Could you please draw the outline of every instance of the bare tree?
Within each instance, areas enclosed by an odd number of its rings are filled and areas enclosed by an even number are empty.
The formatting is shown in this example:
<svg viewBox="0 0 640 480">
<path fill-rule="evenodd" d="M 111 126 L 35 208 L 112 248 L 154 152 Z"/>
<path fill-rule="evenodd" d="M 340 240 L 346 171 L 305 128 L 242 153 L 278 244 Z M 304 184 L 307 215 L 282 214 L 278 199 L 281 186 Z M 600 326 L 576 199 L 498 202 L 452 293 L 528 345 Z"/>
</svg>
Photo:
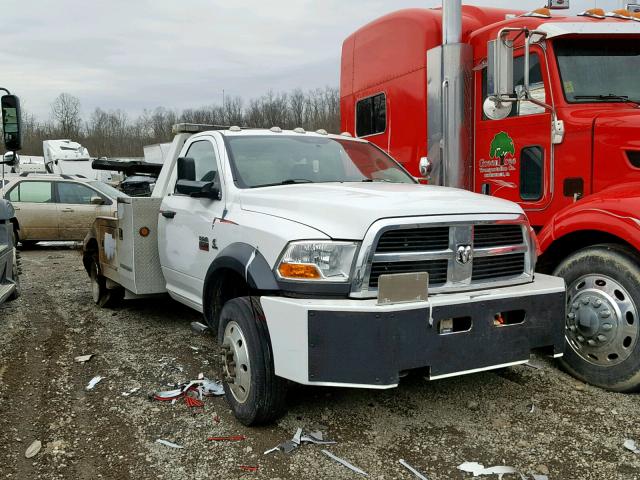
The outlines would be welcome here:
<svg viewBox="0 0 640 480">
<path fill-rule="evenodd" d="M 53 119 L 57 122 L 57 126 L 62 137 L 71 138 L 78 135 L 81 123 L 80 110 L 80 99 L 67 93 L 61 93 L 54 101 L 51 106 L 51 111 Z"/>
</svg>

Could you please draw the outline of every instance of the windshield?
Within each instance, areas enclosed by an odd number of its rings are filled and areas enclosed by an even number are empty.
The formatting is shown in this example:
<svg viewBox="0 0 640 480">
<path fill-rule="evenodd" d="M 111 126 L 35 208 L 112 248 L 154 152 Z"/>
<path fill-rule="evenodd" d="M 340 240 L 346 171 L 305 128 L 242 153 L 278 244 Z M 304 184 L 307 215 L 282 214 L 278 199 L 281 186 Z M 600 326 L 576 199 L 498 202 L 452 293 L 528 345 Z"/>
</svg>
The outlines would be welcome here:
<svg viewBox="0 0 640 480">
<path fill-rule="evenodd" d="M 97 190 L 109 197 L 113 199 L 118 198 L 122 198 L 127 197 L 127 195 L 111 186 L 102 182 L 98 181 L 90 181 L 89 184 Z"/>
<path fill-rule="evenodd" d="M 369 143 L 347 140 L 298 135 L 300 136 L 234 136 L 226 137 L 237 183 L 242 188 L 252 188 L 266 186 L 301 183 L 347 182 L 370 182 L 415 183 L 414 179 L 397 163 L 383 152 Z"/>
<path fill-rule="evenodd" d="M 612 102 L 629 101 L 636 102 L 640 101 L 640 83 L 638 79 L 638 72 L 640 68 L 640 42 L 635 41 L 628 38 L 574 38 L 570 39 L 556 39 L 554 43 L 566 99 L 570 102 Z"/>
</svg>

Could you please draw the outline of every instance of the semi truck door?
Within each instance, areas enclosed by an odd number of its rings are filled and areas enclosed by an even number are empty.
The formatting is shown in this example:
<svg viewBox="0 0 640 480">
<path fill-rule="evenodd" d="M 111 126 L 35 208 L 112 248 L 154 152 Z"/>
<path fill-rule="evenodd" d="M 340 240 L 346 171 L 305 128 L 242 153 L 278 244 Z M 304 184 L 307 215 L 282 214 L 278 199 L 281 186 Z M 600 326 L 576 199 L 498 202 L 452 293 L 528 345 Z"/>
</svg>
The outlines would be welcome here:
<svg viewBox="0 0 640 480">
<path fill-rule="evenodd" d="M 205 274 L 219 250 L 217 240 L 214 236 L 214 219 L 223 217 L 224 201 L 202 198 L 196 198 L 174 192 L 178 174 L 175 170 L 169 183 L 174 186 L 161 203 L 159 222 L 159 253 L 163 272 L 167 285 L 167 289 L 172 295 L 180 297 L 195 308 L 200 308 Z M 192 141 L 186 142 L 180 156 L 192 158 L 195 164 L 195 181 L 218 181 L 222 185 L 220 164 L 215 141 L 212 137 L 199 137 Z"/>
<path fill-rule="evenodd" d="M 551 140 L 551 115 L 549 111 L 533 103 L 521 101 L 513 104 L 511 114 L 502 120 L 490 120 L 484 116 L 482 105 L 487 96 L 486 69 L 477 74 L 476 91 L 483 93 L 477 96 L 475 117 L 476 123 L 474 190 L 478 192 L 492 195 L 520 203 L 524 210 L 530 215 L 545 208 L 550 198 L 552 145 Z M 530 76 L 531 92 L 533 97 L 550 105 L 550 98 L 546 70 L 540 63 L 541 55 L 536 53 L 531 55 Z M 524 57 L 516 57 L 514 63 L 514 83 L 518 92 L 524 82 Z"/>
</svg>

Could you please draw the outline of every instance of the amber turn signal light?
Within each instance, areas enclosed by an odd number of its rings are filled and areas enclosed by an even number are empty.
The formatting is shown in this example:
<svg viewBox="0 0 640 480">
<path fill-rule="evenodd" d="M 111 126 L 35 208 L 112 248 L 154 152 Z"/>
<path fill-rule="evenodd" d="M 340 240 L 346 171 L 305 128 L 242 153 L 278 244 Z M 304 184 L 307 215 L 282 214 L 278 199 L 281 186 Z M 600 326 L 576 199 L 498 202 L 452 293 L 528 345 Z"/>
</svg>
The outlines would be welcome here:
<svg viewBox="0 0 640 480">
<path fill-rule="evenodd" d="M 309 264 L 283 263 L 278 268 L 279 273 L 283 278 L 306 279 L 321 279 L 322 277 L 319 270 L 315 265 Z"/>
<path fill-rule="evenodd" d="M 147 227 L 141 227 L 139 231 L 139 234 L 143 237 L 147 237 L 150 233 L 150 229 Z"/>
</svg>

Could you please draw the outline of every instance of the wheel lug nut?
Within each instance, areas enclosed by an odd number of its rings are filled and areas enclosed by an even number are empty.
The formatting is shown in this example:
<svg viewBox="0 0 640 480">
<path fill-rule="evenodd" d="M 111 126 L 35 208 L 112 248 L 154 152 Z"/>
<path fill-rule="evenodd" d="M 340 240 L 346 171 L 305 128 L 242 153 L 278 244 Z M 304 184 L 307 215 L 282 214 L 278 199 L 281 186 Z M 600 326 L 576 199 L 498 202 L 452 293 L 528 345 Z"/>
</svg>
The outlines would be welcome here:
<svg viewBox="0 0 640 480">
<path fill-rule="evenodd" d="M 610 317 L 611 313 L 610 310 L 602 310 L 604 311 L 600 312 L 600 315 L 602 318 L 606 318 Z"/>
<path fill-rule="evenodd" d="M 597 345 L 596 344 L 596 342 L 592 339 L 590 339 L 587 341 L 588 345 L 593 346 Z"/>
<path fill-rule="evenodd" d="M 583 343 L 585 341 L 584 337 L 580 336 L 577 336 L 577 340 L 581 343 Z"/>
<path fill-rule="evenodd" d="M 576 331 L 576 327 L 573 325 L 571 325 L 568 327 L 570 331 L 574 332 Z"/>
<path fill-rule="evenodd" d="M 608 323 L 604 323 L 601 328 L 605 331 L 609 331 L 612 330 L 613 326 L 612 324 Z"/>
<path fill-rule="evenodd" d="M 594 299 L 592 303 L 595 308 L 599 308 L 602 304 L 602 301 L 598 299 Z"/>
<path fill-rule="evenodd" d="M 588 297 L 586 297 L 582 299 L 582 303 L 585 305 L 588 305 L 590 302 L 590 298 Z"/>
<path fill-rule="evenodd" d="M 576 316 L 575 313 L 571 312 L 569 314 L 568 312 L 567 318 L 571 320 L 574 320 Z"/>
<path fill-rule="evenodd" d="M 607 339 L 607 337 L 603 335 L 598 335 L 597 337 L 598 341 L 603 342 L 605 342 Z"/>
<path fill-rule="evenodd" d="M 579 304 L 578 302 L 574 302 L 572 305 L 572 307 L 575 311 L 576 310 L 579 308 Z"/>
</svg>

